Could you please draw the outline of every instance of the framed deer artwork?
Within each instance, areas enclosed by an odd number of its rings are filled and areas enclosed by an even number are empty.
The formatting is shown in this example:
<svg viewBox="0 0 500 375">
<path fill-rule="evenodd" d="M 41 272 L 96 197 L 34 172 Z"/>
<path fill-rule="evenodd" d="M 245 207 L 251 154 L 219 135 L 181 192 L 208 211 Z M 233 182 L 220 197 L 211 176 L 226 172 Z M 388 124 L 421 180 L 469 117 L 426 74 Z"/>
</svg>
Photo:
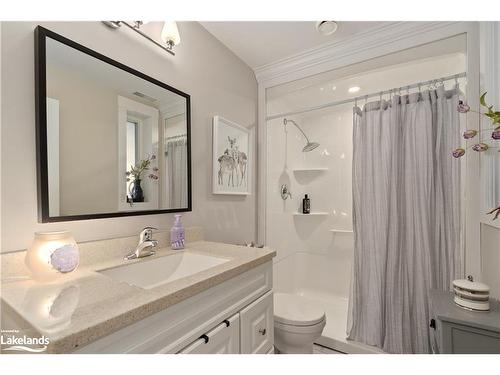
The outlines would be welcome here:
<svg viewBox="0 0 500 375">
<path fill-rule="evenodd" d="M 213 123 L 213 194 L 251 195 L 251 177 L 253 168 L 252 163 L 252 131 L 243 126 L 218 116 L 214 116 Z"/>
</svg>

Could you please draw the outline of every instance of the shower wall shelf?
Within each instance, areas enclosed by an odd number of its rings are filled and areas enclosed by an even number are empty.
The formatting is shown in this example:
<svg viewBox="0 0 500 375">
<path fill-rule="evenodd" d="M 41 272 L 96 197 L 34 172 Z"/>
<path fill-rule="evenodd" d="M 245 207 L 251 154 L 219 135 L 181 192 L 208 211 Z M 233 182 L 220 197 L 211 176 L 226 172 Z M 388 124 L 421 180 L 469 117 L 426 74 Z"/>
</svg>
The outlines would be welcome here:
<svg viewBox="0 0 500 375">
<path fill-rule="evenodd" d="M 299 212 L 296 212 L 292 214 L 295 216 L 326 216 L 330 214 L 327 212 L 312 212 L 308 214 L 304 214 Z"/>
<path fill-rule="evenodd" d="M 329 232 L 343 234 L 351 234 L 354 232 L 351 230 L 346 230 L 334 229 L 330 229 Z"/>
<path fill-rule="evenodd" d="M 326 171 L 330 169 L 327 167 L 312 167 L 310 168 L 296 168 L 292 170 L 295 172 L 315 172 Z"/>
</svg>

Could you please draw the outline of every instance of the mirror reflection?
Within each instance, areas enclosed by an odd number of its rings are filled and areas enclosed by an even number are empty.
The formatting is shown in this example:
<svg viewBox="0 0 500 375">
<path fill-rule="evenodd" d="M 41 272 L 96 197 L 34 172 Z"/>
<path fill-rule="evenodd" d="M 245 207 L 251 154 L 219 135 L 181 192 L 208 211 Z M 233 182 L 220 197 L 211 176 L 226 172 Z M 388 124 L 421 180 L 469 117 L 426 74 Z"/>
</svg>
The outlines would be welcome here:
<svg viewBox="0 0 500 375">
<path fill-rule="evenodd" d="M 49 215 L 51 217 L 152 210 L 188 209 L 188 95 L 170 90 L 53 39 L 47 37 L 46 42 L 46 55 L 47 163 Z"/>
</svg>

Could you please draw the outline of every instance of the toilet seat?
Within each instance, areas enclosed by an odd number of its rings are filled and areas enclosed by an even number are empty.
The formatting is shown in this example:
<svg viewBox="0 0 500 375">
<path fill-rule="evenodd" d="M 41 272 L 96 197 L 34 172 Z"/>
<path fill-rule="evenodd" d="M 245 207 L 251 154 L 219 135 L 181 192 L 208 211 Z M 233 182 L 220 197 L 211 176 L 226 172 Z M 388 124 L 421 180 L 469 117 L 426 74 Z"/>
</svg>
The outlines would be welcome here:
<svg viewBox="0 0 500 375">
<path fill-rule="evenodd" d="M 274 293 L 274 316 L 275 326 L 287 330 L 294 329 L 290 327 L 308 327 L 321 325 L 325 322 L 325 313 L 323 309 L 311 301 L 296 295 L 284 293 Z"/>
<path fill-rule="evenodd" d="M 312 334 L 321 333 L 323 329 L 326 324 L 326 319 L 322 319 L 319 323 L 312 325 L 306 326 L 302 326 L 287 324 L 280 323 L 275 321 L 274 326 L 275 330 L 297 334 L 306 334 L 304 335 Z"/>
</svg>

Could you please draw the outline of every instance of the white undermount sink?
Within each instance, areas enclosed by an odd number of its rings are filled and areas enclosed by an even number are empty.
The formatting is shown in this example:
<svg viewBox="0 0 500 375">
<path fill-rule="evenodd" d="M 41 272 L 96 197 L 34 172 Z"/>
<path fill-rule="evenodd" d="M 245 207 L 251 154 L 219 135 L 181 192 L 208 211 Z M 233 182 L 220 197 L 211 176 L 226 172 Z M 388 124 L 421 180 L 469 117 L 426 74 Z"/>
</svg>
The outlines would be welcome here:
<svg viewBox="0 0 500 375">
<path fill-rule="evenodd" d="M 197 273 L 227 262 L 229 259 L 222 258 L 199 254 L 181 252 L 176 254 L 143 260 L 135 263 L 97 271 L 113 279 L 146 289 L 150 289 L 155 287 L 184 277 L 193 275 Z"/>
</svg>

